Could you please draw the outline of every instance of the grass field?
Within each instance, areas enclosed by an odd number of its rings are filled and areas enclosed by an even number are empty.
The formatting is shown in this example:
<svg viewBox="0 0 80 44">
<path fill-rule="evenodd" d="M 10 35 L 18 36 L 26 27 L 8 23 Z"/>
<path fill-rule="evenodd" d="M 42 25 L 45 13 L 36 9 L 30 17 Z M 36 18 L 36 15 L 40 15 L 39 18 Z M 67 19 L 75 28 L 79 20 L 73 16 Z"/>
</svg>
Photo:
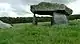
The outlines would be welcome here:
<svg viewBox="0 0 80 44">
<path fill-rule="evenodd" d="M 13 28 L 5 29 L 0 29 L 0 44 L 80 44 L 80 21 L 78 20 L 72 20 L 74 21 L 70 21 L 69 24 L 64 24 L 66 25 L 62 24 L 64 25 L 56 25 L 50 26 L 50 23 L 39 23 L 39 25 L 35 26 L 35 25 L 24 23 L 26 24 L 21 23 L 23 24 L 14 24 Z"/>
</svg>

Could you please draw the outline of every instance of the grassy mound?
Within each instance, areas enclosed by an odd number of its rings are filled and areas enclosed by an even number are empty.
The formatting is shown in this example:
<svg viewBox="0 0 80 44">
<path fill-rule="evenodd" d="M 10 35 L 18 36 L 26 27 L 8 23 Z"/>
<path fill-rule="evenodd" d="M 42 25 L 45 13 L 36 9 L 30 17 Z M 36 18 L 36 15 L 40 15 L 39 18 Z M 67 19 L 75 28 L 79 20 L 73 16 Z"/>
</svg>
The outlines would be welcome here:
<svg viewBox="0 0 80 44">
<path fill-rule="evenodd" d="M 79 44 L 80 42 L 79 43 L 80 39 L 80 21 L 78 20 L 72 20 L 74 21 L 70 21 L 68 26 L 67 24 L 63 25 L 65 24 L 61 25 L 56 25 L 50 26 L 50 24 L 48 23 L 39 23 L 39 25 L 37 26 L 35 26 L 31 24 L 14 24 L 14 27 L 13 28 L 5 29 L 0 29 L 0 44 Z"/>
</svg>

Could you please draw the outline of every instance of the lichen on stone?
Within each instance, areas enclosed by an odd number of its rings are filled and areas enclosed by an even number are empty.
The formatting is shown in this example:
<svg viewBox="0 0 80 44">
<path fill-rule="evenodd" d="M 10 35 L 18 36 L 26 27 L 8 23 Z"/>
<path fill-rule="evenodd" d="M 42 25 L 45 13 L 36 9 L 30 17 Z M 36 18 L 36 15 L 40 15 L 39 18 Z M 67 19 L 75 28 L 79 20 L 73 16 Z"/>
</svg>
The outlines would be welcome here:
<svg viewBox="0 0 80 44">
<path fill-rule="evenodd" d="M 35 11 L 55 11 L 59 10 L 63 11 L 68 14 L 72 14 L 73 11 L 65 5 L 64 4 L 52 3 L 44 2 L 42 2 L 37 5 L 31 5 L 31 10 L 34 14 Z"/>
</svg>

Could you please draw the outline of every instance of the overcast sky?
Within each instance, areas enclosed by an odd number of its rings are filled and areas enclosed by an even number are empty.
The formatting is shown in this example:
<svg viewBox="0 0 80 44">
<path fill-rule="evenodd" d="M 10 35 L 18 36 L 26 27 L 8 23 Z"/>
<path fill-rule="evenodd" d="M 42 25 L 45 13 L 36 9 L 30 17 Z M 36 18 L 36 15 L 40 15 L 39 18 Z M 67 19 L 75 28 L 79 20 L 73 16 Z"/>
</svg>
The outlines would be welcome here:
<svg viewBox="0 0 80 44">
<path fill-rule="evenodd" d="M 79 7 L 80 1 L 80 0 L 0 0 L 0 16 L 9 16 L 14 17 L 21 16 L 25 17 L 24 16 L 28 17 L 29 16 L 33 16 L 33 15 L 30 10 L 30 5 L 37 4 L 41 2 L 45 2 L 58 3 L 62 3 L 66 5 L 73 10 L 73 14 L 80 14 L 80 10 L 79 12 L 80 8 L 80 5 Z"/>
</svg>

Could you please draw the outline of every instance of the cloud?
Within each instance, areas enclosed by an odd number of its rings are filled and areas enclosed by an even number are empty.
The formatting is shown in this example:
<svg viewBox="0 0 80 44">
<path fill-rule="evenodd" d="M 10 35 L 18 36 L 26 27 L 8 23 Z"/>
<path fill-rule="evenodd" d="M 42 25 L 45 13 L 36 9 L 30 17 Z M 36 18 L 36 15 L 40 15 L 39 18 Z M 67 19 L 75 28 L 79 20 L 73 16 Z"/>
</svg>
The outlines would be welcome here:
<svg viewBox="0 0 80 44">
<path fill-rule="evenodd" d="M 28 6 L 32 5 L 33 4 L 37 4 L 41 2 L 47 2 L 58 3 L 62 3 L 66 4 L 77 0 L 15 0 L 17 1 L 13 0 L 8 0 L 9 2 L 7 3 L 11 4 L 11 7 L 16 10 L 12 10 L 15 12 L 20 15 L 21 14 L 26 14 L 27 10 L 26 12 L 25 7 L 27 5 L 26 9 L 27 7 L 29 10 L 28 11 L 30 12 L 30 8 L 28 8 Z M 29 4 L 30 5 L 28 5 L 28 4 Z M 23 13 L 23 11 L 24 11 L 24 12 Z"/>
<path fill-rule="evenodd" d="M 72 3 L 66 5 L 73 10 L 73 14 L 72 15 L 76 14 L 80 14 L 80 5 L 79 7 L 80 3 L 80 0 L 78 0 Z"/>
<path fill-rule="evenodd" d="M 26 4 L 37 4 L 45 0 L 22 0 L 23 4 L 25 3 Z"/>
<path fill-rule="evenodd" d="M 76 1 L 77 0 L 22 0 L 23 3 L 28 4 L 36 4 L 42 2 L 48 2 L 57 3 L 61 3 L 65 4 Z"/>
<path fill-rule="evenodd" d="M 52 3 L 60 3 L 65 4 L 70 3 L 75 1 L 77 0 L 51 0 Z M 48 0 L 48 1 L 49 1 L 50 0 Z"/>
<path fill-rule="evenodd" d="M 0 0 L 0 3 L 7 3 L 11 6 L 9 7 L 13 9 L 10 10 L 17 15 L 18 15 L 31 14 L 30 7 L 30 5 L 37 4 L 41 2 L 47 2 L 58 3 L 62 3 L 67 4 L 75 1 L 77 0 Z M 6 6 L 5 5 L 5 7 L 6 7 Z"/>
</svg>

